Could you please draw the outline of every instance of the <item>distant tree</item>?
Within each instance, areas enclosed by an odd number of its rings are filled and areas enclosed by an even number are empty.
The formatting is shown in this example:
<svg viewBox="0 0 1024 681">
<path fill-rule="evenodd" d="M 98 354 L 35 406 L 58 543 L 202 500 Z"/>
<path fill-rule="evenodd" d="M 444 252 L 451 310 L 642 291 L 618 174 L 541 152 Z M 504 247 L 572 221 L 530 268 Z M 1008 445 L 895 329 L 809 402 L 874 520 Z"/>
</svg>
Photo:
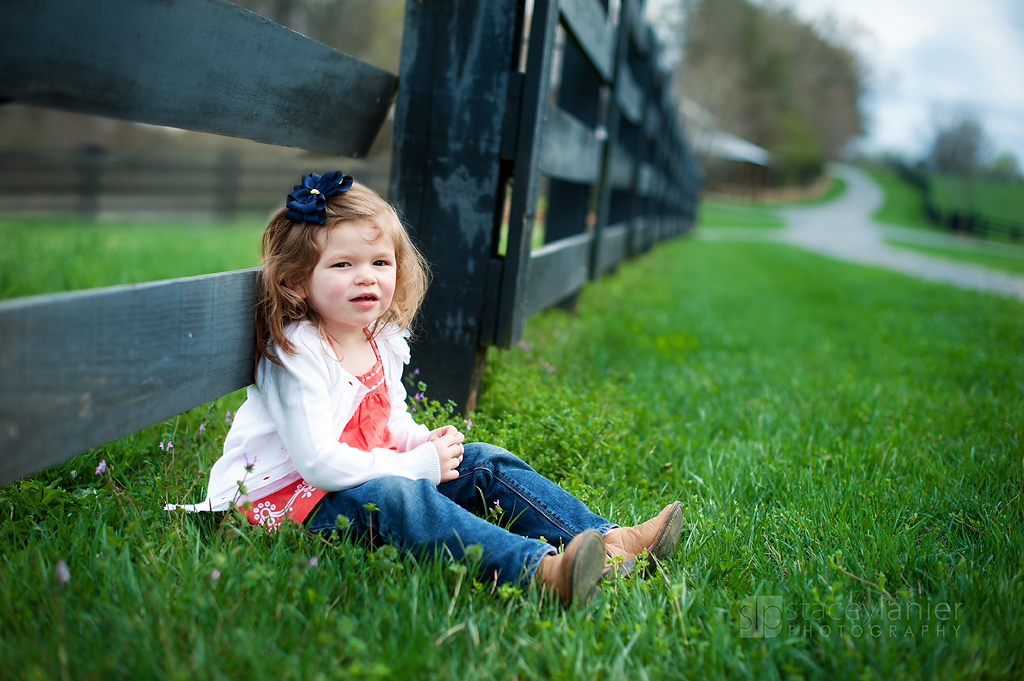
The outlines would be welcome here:
<svg viewBox="0 0 1024 681">
<path fill-rule="evenodd" d="M 675 69 L 676 91 L 692 99 L 716 117 L 718 127 L 771 150 L 776 177 L 784 183 L 805 182 L 817 177 L 826 161 L 840 157 L 851 139 L 863 132 L 864 118 L 860 108 L 865 78 L 859 57 L 849 45 L 849 31 L 833 21 L 813 25 L 802 21 L 789 8 L 747 0 L 677 0 L 682 6 L 682 19 L 676 31 L 682 57 Z"/>
<path fill-rule="evenodd" d="M 938 125 L 929 155 L 929 166 L 936 172 L 960 175 L 971 175 L 979 168 L 983 161 L 988 145 L 987 137 L 979 120 L 973 113 L 961 111 L 950 116 L 946 122 Z"/>
<path fill-rule="evenodd" d="M 996 179 L 1012 181 L 1020 181 L 1022 178 L 1020 167 L 1016 156 L 1012 153 L 1008 152 L 1004 152 L 997 157 L 993 162 L 990 168 L 991 175 Z"/>
</svg>

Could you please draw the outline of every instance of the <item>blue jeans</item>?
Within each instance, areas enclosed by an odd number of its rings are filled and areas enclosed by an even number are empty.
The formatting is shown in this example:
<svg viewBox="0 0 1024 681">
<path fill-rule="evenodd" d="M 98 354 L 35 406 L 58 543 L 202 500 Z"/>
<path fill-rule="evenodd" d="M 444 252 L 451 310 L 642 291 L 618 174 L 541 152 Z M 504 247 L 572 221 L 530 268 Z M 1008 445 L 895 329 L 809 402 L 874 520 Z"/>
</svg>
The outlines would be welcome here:
<svg viewBox="0 0 1024 681">
<path fill-rule="evenodd" d="M 457 479 L 434 486 L 428 479 L 413 480 L 393 476 L 376 479 L 354 488 L 328 493 L 318 504 L 308 525 L 309 531 L 327 534 L 335 528 L 337 515 L 345 515 L 351 522 L 351 531 L 365 533 L 371 530 L 374 536 L 416 556 L 444 547 L 458 560 L 469 546 L 479 544 L 483 550 L 481 569 L 482 581 L 529 583 L 543 558 L 587 528 L 596 528 L 603 534 L 617 526 L 593 513 L 578 499 L 535 471 L 518 457 L 499 447 L 484 443 L 466 443 Z M 485 520 L 474 513 L 486 513 L 498 501 L 506 529 Z M 376 504 L 377 511 L 368 511 L 363 505 Z"/>
</svg>

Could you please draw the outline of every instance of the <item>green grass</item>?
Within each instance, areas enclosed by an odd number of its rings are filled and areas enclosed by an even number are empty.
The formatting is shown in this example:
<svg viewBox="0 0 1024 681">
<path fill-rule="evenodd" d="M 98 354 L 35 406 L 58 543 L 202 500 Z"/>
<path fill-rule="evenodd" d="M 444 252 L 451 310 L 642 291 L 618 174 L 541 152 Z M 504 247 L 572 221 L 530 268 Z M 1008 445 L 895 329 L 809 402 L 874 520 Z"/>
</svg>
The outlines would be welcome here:
<svg viewBox="0 0 1024 681">
<path fill-rule="evenodd" d="M 896 171 L 889 168 L 865 167 L 871 176 L 881 185 L 885 195 L 884 204 L 874 213 L 873 218 L 879 222 L 898 226 L 918 228 L 935 231 L 936 227 L 928 222 L 925 213 L 925 199 L 923 190 L 903 179 Z"/>
<path fill-rule="evenodd" d="M 868 167 L 866 169 L 881 186 L 885 195 L 885 201 L 873 216 L 876 221 L 897 226 L 915 228 L 948 234 L 949 232 L 928 222 L 924 212 L 924 191 L 902 179 L 896 171 L 884 168 Z M 992 244 L 991 253 L 981 253 L 974 250 L 959 249 L 953 244 L 946 248 L 914 244 L 906 242 L 890 241 L 895 245 L 937 256 L 1017 273 L 1021 272 L 1021 261 L 1008 253 L 998 253 L 999 244 L 1008 243 L 1005 236 L 994 237 L 990 235 L 985 241 Z M 993 195 L 999 194 L 994 188 L 1011 186 L 985 180 L 987 189 L 983 191 L 979 185 L 979 195 L 991 189 Z M 951 192 L 949 183 L 944 189 L 936 186 L 936 201 L 941 202 L 939 191 Z M 945 179 L 954 182 L 951 177 Z"/>
<path fill-rule="evenodd" d="M 931 246 L 890 239 L 886 242 L 901 248 L 906 248 L 927 254 L 1020 274 L 1024 274 L 1024 258 L 1007 254 L 989 253 Z"/>
<path fill-rule="evenodd" d="M 825 190 L 818 195 L 804 199 L 783 201 L 775 200 L 770 201 L 744 202 L 731 201 L 723 196 L 714 196 L 702 200 L 699 205 L 696 223 L 698 227 L 725 227 L 784 228 L 786 223 L 777 210 L 789 206 L 805 206 L 818 205 L 836 199 L 848 190 L 847 182 L 840 178 L 830 178 L 830 182 Z"/>
<path fill-rule="evenodd" d="M 781 228 L 785 226 L 785 222 L 774 209 L 763 206 L 735 204 L 723 201 L 705 200 L 699 205 L 696 223 L 697 227 L 756 227 Z"/>
<path fill-rule="evenodd" d="M 162 222 L 156 223 L 88 223 L 76 218 L 22 219 L 2 218 L 0 224 L 0 298 L 4 298 L 142 282 L 252 267 L 259 264 L 259 238 L 265 225 L 255 220 L 224 223 L 201 222 L 191 223 Z"/>
<path fill-rule="evenodd" d="M 224 434 L 223 414 L 242 398 L 231 396 L 0 489 L 0 667 L 9 678 L 554 678 L 1020 678 L 1024 659 L 1019 637 L 1024 625 L 1024 472 L 1020 430 L 1024 421 L 1024 315 L 1020 303 L 827 260 L 785 246 L 676 240 L 584 290 L 575 316 L 552 310 L 529 321 L 524 346 L 491 355 L 471 435 L 509 447 L 616 522 L 633 524 L 678 497 L 689 521 L 678 550 L 654 579 L 611 582 L 588 607 L 566 611 L 536 594 L 474 584 L 464 566 L 444 559 L 414 559 L 345 538 L 329 545 L 290 528 L 271 536 L 232 518 L 163 513 L 162 503 L 200 496 Z M 741 630 L 751 596 L 781 598 L 783 629 L 777 638 L 744 638 Z M 64 560 L 71 580 L 62 585 L 55 568 Z M 102 479 L 93 470 L 102 458 L 110 468 Z M 173 456 L 157 447 L 172 437 Z"/>
<path fill-rule="evenodd" d="M 971 212 L 992 218 L 1024 223 L 1024 184 L 1017 184 L 985 178 L 976 178 L 969 182 L 960 177 L 936 174 L 929 177 L 935 203 L 941 212 Z"/>
</svg>

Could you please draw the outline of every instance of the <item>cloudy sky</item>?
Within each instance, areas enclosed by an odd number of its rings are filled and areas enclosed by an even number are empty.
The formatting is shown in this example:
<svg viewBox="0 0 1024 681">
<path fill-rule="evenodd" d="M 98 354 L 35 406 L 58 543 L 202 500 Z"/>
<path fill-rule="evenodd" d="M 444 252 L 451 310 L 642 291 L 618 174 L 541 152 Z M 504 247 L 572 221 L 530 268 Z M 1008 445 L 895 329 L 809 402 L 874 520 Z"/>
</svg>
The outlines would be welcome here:
<svg viewBox="0 0 1024 681">
<path fill-rule="evenodd" d="M 862 30 L 854 41 L 871 70 L 871 90 L 865 102 L 870 127 L 862 146 L 868 151 L 893 150 L 913 155 L 923 155 L 934 133 L 936 119 L 956 108 L 967 108 L 977 114 L 992 143 L 992 152 L 1012 151 L 1024 166 L 1024 0 L 791 0 L 786 0 L 804 19 L 817 20 L 830 13 L 841 23 L 857 24 Z"/>
<path fill-rule="evenodd" d="M 991 143 L 991 153 L 1013 152 L 1024 169 L 1024 0 L 754 0 L 792 6 L 803 19 L 813 22 L 823 21 L 830 16 L 843 28 L 866 63 L 870 89 L 863 103 L 869 130 L 859 145 L 867 152 L 896 151 L 913 159 L 924 156 L 934 135 L 937 123 L 954 112 L 967 109 L 979 118 Z M 674 17 L 678 0 L 647 0 L 648 13 L 658 26 L 658 16 Z"/>
</svg>

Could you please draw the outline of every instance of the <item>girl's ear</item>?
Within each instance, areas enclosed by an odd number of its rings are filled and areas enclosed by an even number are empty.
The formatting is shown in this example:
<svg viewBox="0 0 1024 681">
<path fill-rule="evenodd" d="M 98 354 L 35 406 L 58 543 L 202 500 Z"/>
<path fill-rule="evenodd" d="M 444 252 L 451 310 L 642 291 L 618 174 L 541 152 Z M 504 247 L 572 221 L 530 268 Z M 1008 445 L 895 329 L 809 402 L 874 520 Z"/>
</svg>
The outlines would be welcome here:
<svg viewBox="0 0 1024 681">
<path fill-rule="evenodd" d="M 287 280 L 283 280 L 284 286 L 296 293 L 301 299 L 305 300 L 307 297 L 304 287 L 300 286 L 293 286 L 291 281 Z"/>
</svg>

